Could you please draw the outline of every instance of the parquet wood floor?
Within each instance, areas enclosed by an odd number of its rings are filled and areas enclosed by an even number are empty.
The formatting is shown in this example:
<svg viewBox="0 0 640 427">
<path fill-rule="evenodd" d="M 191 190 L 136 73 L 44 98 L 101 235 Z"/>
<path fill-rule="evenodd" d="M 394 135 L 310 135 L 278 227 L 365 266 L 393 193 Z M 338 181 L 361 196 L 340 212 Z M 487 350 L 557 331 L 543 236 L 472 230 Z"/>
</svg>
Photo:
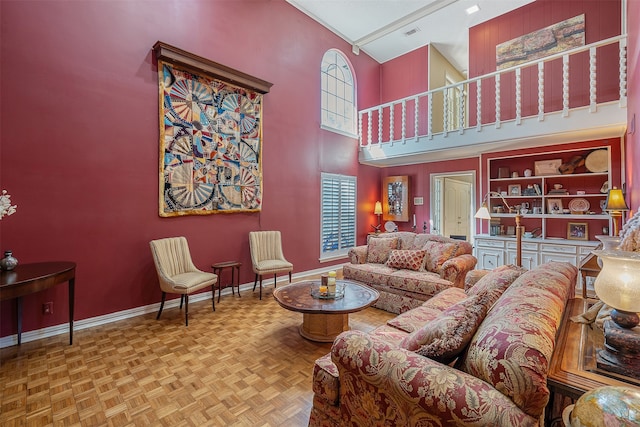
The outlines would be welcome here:
<svg viewBox="0 0 640 427">
<path fill-rule="evenodd" d="M 183 312 L 177 308 L 164 309 L 160 320 L 155 320 L 155 313 L 74 332 L 74 345 L 68 346 L 68 334 L 0 349 L 0 426 L 306 426 L 312 403 L 311 379 L 314 360 L 330 351 L 331 344 L 314 343 L 301 337 L 297 331 L 303 315 L 282 309 L 272 297 L 273 286 L 264 287 L 262 302 L 258 298 L 258 292 L 243 290 L 241 298 L 225 294 L 213 313 L 208 299 L 190 304 L 189 326 L 185 328 Z M 373 307 L 349 316 L 352 329 L 367 331 L 395 316 Z"/>
</svg>

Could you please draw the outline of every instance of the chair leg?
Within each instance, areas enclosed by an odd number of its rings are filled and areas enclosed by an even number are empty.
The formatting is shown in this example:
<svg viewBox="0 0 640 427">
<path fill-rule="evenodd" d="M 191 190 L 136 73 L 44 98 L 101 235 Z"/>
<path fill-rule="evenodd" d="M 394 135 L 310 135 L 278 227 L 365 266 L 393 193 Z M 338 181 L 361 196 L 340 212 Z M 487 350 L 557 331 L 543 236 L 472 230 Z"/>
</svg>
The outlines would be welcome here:
<svg viewBox="0 0 640 427">
<path fill-rule="evenodd" d="M 292 273 L 291 271 L 288 273 L 289 277 L 289 283 L 293 282 L 292 281 Z"/>
<path fill-rule="evenodd" d="M 180 305 L 180 309 L 182 309 L 185 295 L 183 293 L 181 296 Z"/>
<path fill-rule="evenodd" d="M 260 284 L 260 301 L 262 298 L 262 275 L 260 275 L 260 280 L 259 278 Z"/>
<path fill-rule="evenodd" d="M 215 311 L 215 285 L 214 283 L 211 287 L 212 291 L 212 303 L 213 311 Z M 218 296 L 219 299 L 220 295 L 220 293 Z"/>
<path fill-rule="evenodd" d="M 258 279 L 258 276 L 260 276 L 256 273 L 254 281 L 254 284 L 253 291 L 255 291 Z"/>
<path fill-rule="evenodd" d="M 156 320 L 158 320 L 159 319 L 162 312 L 165 301 L 166 295 L 166 294 L 163 290 L 162 294 L 161 303 L 158 314 L 157 315 Z"/>
<path fill-rule="evenodd" d="M 277 274 L 274 274 L 274 290 L 277 286 Z"/>
<path fill-rule="evenodd" d="M 184 295 L 185 305 L 185 326 L 188 326 L 188 301 L 189 297 L 188 294 L 186 294 Z"/>
</svg>

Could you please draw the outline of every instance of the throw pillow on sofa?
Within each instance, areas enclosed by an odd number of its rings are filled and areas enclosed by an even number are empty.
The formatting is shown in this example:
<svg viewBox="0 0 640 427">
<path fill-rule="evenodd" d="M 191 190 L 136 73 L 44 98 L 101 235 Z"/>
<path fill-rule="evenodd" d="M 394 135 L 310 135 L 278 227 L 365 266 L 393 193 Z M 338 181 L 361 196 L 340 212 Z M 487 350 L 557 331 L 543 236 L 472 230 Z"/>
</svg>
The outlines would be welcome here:
<svg viewBox="0 0 640 427">
<path fill-rule="evenodd" d="M 477 281 L 475 285 L 468 289 L 466 291 L 468 295 L 477 295 L 492 290 L 496 290 L 500 293 L 496 294 L 496 299 L 490 304 L 492 305 L 507 288 L 519 277 L 528 270 L 526 268 L 515 266 L 517 265 L 503 265 L 491 271 Z"/>
<path fill-rule="evenodd" d="M 499 297 L 498 291 L 488 291 L 477 295 L 470 296 L 446 309 L 435 319 L 407 336 L 401 343 L 401 347 L 442 363 L 447 364 L 454 360 L 467 346 L 486 314 L 493 301 Z"/>
<path fill-rule="evenodd" d="M 416 271 L 423 270 L 426 251 L 422 250 L 392 250 L 386 263 L 387 266 L 398 269 L 404 269 Z"/>
<path fill-rule="evenodd" d="M 374 238 L 369 240 L 368 244 L 367 255 L 367 263 L 377 263 L 382 264 L 386 263 L 392 250 L 397 249 L 398 245 L 398 238 Z"/>
<path fill-rule="evenodd" d="M 457 243 L 448 243 L 433 241 L 429 241 L 424 244 L 423 249 L 426 251 L 427 255 L 425 263 L 425 270 L 436 273 L 440 273 L 442 265 L 448 260 L 454 257 L 457 252 L 459 244 Z"/>
</svg>

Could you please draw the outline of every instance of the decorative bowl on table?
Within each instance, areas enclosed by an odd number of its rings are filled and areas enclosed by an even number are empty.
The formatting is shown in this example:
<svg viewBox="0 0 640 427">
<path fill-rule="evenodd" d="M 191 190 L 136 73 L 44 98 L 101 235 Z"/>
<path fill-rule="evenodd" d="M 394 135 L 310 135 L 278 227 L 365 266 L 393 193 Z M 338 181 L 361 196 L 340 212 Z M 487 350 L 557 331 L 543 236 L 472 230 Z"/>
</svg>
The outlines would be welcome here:
<svg viewBox="0 0 640 427">
<path fill-rule="evenodd" d="M 311 287 L 311 294 L 313 298 L 320 299 L 340 299 L 344 297 L 344 291 L 345 285 L 341 283 L 336 283 L 336 287 L 335 292 L 329 292 L 329 288 L 320 282 L 312 282 Z"/>
</svg>

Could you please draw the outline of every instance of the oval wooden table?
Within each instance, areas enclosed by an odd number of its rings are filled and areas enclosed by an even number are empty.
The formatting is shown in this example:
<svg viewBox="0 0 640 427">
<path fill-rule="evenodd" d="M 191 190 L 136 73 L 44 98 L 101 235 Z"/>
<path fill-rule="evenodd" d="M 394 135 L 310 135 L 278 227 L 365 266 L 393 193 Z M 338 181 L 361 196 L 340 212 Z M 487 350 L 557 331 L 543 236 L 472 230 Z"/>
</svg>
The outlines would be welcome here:
<svg viewBox="0 0 640 427">
<path fill-rule="evenodd" d="M 291 311 L 303 313 L 303 322 L 299 328 L 300 335 L 310 340 L 320 342 L 332 342 L 341 332 L 349 330 L 349 324 L 348 317 L 349 313 L 360 311 L 374 304 L 379 299 L 379 293 L 374 289 L 349 280 L 337 280 L 336 283 L 345 285 L 344 297 L 337 299 L 321 299 L 311 296 L 312 285 L 318 285 L 320 281 L 304 281 L 291 284 L 274 290 L 273 295 L 277 302 L 284 308 Z"/>
<path fill-rule="evenodd" d="M 22 296 L 38 292 L 68 281 L 69 312 L 69 341 L 71 346 L 73 337 L 74 295 L 75 274 L 76 262 L 59 261 L 57 262 L 47 262 L 24 264 L 19 264 L 14 270 L 8 271 L 2 271 L 0 274 L 0 301 L 11 299 L 16 299 L 17 307 L 17 344 L 21 345 L 22 321 Z"/>
</svg>

